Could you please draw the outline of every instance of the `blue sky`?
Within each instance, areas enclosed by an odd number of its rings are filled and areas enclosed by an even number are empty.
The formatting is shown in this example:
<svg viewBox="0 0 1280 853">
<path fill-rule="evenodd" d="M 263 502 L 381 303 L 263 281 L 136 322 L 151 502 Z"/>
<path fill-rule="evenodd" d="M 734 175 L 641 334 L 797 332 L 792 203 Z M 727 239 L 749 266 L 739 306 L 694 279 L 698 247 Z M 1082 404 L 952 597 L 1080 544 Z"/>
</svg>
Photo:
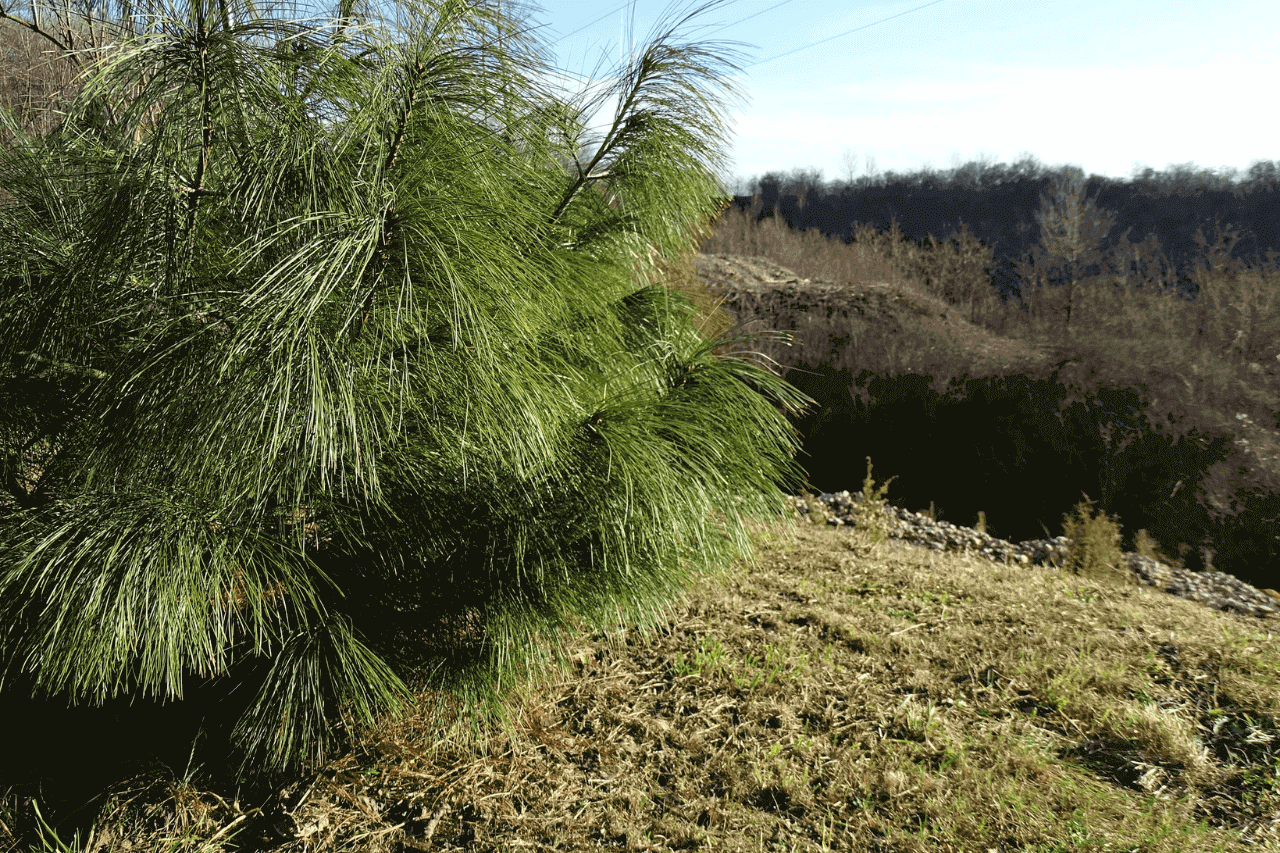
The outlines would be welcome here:
<svg viewBox="0 0 1280 853">
<path fill-rule="evenodd" d="M 1280 3 L 1275 0 L 1078 0 L 959 0 L 892 2 L 851 0 L 733 0 L 700 19 L 707 37 L 749 43 L 739 84 L 749 100 L 733 112 L 732 177 L 796 168 L 820 168 L 827 179 L 864 175 L 869 165 L 881 172 L 951 167 L 974 159 L 1011 162 L 1028 153 L 1049 165 L 1075 164 L 1089 173 L 1126 178 L 1137 168 L 1193 162 L 1200 167 L 1245 169 L 1254 161 L 1280 159 L 1280 117 L 1276 113 L 1275 87 L 1280 78 Z M 577 75 L 603 73 L 625 53 L 631 19 L 638 44 L 671 4 L 665 0 L 543 0 L 537 20 L 561 70 Z"/>
</svg>

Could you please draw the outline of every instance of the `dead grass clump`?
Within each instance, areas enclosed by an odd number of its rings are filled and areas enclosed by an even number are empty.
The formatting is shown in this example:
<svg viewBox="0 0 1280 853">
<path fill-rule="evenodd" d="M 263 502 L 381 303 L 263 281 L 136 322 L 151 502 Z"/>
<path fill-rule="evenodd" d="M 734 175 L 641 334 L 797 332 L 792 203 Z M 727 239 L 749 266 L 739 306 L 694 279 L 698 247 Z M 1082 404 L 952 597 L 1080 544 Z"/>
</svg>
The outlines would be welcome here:
<svg viewBox="0 0 1280 853">
<path fill-rule="evenodd" d="M 1134 538 L 1134 552 L 1140 555 L 1167 565 L 1183 568 L 1182 561 L 1168 556 L 1159 549 L 1158 544 L 1148 533 L 1145 529 L 1139 529 Z"/>
<path fill-rule="evenodd" d="M 924 287 L 926 291 L 940 297 L 958 309 L 961 316 L 976 326 L 1003 330 L 1005 310 L 1001 299 L 991 283 L 995 261 L 993 249 L 970 232 L 966 224 L 943 242 L 931 235 L 913 259 L 912 278 Z M 873 231 L 869 226 L 862 226 L 866 232 Z"/>
<path fill-rule="evenodd" d="M 894 223 L 885 233 L 866 225 L 855 228 L 854 243 L 845 243 L 842 239 L 828 237 L 815 230 L 794 232 L 780 215 L 760 217 L 762 206 L 758 198 L 753 206 L 745 210 L 732 206 L 725 212 L 714 235 L 701 244 L 699 251 L 704 254 L 728 254 L 752 257 L 765 257 L 805 278 L 833 281 L 881 281 L 897 287 L 910 281 L 915 263 L 914 245 Z"/>
</svg>

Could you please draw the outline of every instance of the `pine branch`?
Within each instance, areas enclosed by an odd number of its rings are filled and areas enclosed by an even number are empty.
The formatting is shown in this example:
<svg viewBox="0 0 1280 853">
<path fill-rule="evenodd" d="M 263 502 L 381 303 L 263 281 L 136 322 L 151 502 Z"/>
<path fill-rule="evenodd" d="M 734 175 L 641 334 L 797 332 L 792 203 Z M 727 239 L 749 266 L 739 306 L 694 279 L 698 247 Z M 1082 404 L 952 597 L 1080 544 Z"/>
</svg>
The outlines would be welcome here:
<svg viewBox="0 0 1280 853">
<path fill-rule="evenodd" d="M 188 206 L 186 230 L 188 244 L 193 243 L 195 235 L 195 219 L 203 187 L 204 178 L 211 151 L 212 137 L 212 111 L 208 59 L 208 46 L 209 34 L 206 24 L 204 8 L 201 2 L 197 2 L 192 5 L 197 18 L 195 33 L 195 42 L 199 51 L 198 68 L 200 92 L 201 143 L 193 185 L 188 190 Z"/>
<path fill-rule="evenodd" d="M 0 513 L 0 625 L 0 673 L 39 659 L 38 687 L 80 701 L 115 692 L 173 697 L 189 675 L 230 673 L 250 655 L 266 656 L 271 676 L 235 730 L 257 770 L 290 768 L 321 757 L 338 710 L 366 720 L 397 705 L 410 678 L 461 700 L 478 715 L 500 708 L 506 684 L 554 657 L 557 632 L 572 624 L 651 623 L 692 575 L 745 554 L 744 512 L 768 512 L 780 482 L 797 481 L 794 437 L 782 415 L 807 400 L 761 366 L 716 355 L 689 318 L 690 301 L 664 287 L 635 287 L 637 260 L 678 255 L 720 203 L 714 165 L 723 154 L 722 62 L 703 45 L 680 45 L 663 30 L 615 88 L 620 107 L 596 150 L 578 155 L 584 112 L 545 91 L 540 47 L 496 5 L 454 1 L 405 6 L 410 21 L 392 37 L 380 9 L 343 1 L 334 39 L 324 48 L 323 30 L 253 15 L 229 28 L 232 3 L 222 1 L 182 21 L 163 20 L 97 70 L 71 112 L 79 118 L 95 103 L 127 104 L 126 116 L 155 116 L 147 140 L 116 133 L 108 147 L 74 131 L 49 142 L 56 169 L 30 153 L 0 152 L 0 187 L 18 202 L 0 207 L 0 233 L 30 233 L 32 250 L 0 254 L 0 276 L 17 334 L 4 357 L 43 352 L 66 382 L 91 357 L 111 366 L 80 383 L 74 419 L 23 426 L 60 449 L 45 494 L 54 510 Z M 294 40 L 318 46 L 304 57 L 287 47 Z M 573 221 L 572 241 L 547 222 Z M 272 51 L 255 41 L 266 32 L 278 39 Z M 12 457 L 0 477 L 12 492 Z"/>
</svg>

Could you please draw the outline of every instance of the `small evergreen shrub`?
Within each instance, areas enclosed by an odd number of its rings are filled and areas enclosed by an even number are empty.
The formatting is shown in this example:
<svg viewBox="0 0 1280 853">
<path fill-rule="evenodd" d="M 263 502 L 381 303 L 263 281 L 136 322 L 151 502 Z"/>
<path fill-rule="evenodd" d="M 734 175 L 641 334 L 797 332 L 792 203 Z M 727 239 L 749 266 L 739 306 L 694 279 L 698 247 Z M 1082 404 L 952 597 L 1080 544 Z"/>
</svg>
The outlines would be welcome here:
<svg viewBox="0 0 1280 853">
<path fill-rule="evenodd" d="M 872 476 L 873 465 L 868 455 L 867 459 L 867 472 L 863 484 L 861 501 L 856 509 L 857 528 L 868 532 L 877 544 L 887 537 L 887 501 L 884 496 L 890 484 L 897 476 L 893 477 L 877 488 Z"/>
<path fill-rule="evenodd" d="M 1068 540 L 1068 552 L 1064 567 L 1075 574 L 1108 583 L 1120 585 L 1133 585 L 1137 582 L 1125 565 L 1121 548 L 1121 534 L 1117 517 L 1110 518 L 1103 512 L 1094 513 L 1091 501 L 1086 500 L 1076 505 L 1073 512 L 1064 517 L 1064 534 Z"/>
</svg>

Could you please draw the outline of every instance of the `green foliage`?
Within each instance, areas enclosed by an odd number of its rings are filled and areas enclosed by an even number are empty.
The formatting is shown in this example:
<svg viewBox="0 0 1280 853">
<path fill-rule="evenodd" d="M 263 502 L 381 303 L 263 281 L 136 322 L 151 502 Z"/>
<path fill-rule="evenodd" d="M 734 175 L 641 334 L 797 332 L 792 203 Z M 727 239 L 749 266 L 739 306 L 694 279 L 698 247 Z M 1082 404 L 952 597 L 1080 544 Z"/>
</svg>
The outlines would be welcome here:
<svg viewBox="0 0 1280 853">
<path fill-rule="evenodd" d="M 1068 540 L 1068 553 L 1063 569 L 1078 575 L 1116 585 L 1136 585 L 1137 581 L 1125 565 L 1121 544 L 1121 534 L 1118 518 L 1110 518 L 1103 512 L 1094 513 L 1091 501 L 1086 500 L 1079 503 L 1064 518 L 1064 534 Z"/>
<path fill-rule="evenodd" d="M 5 466 L 0 507 L 0 692 L 27 677 L 39 692 L 82 703 L 125 692 L 180 698 L 186 678 L 222 674 L 262 658 L 268 675 L 235 732 L 249 763 L 268 770 L 321 759 L 333 743 L 329 722 L 343 709 L 367 720 L 410 699 L 409 683 L 451 693 L 476 713 L 500 712 L 505 688 L 561 656 L 551 638 L 568 625 L 652 624 L 691 579 L 752 551 L 746 522 L 783 514 L 782 489 L 801 480 L 788 414 L 810 402 L 775 375 L 740 358 L 720 357 L 692 321 L 695 305 L 661 276 L 697 244 L 718 212 L 730 51 L 676 40 L 683 19 L 664 27 L 613 80 L 617 109 L 603 134 L 588 133 L 587 120 L 604 100 L 570 100 L 546 89 L 542 46 L 497 7 L 454 0 L 342 5 L 343 18 L 323 22 L 273 19 L 247 5 L 195 2 L 122 41 L 84 85 L 60 134 L 35 140 L 7 121 L 19 144 L 0 157 L 0 231 L 25 235 L 0 255 L 0 436 Z"/>
</svg>

